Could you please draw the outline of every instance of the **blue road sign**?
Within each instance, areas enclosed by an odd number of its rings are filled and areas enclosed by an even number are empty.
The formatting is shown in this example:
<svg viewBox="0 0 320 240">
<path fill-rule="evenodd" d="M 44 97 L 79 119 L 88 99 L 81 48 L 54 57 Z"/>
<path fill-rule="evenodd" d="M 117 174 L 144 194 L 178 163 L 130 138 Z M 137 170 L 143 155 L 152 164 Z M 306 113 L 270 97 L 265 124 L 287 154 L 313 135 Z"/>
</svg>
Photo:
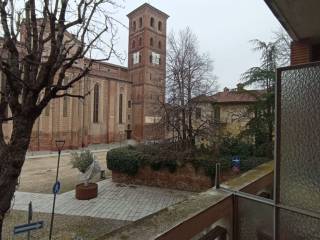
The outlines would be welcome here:
<svg viewBox="0 0 320 240">
<path fill-rule="evenodd" d="M 232 167 L 233 171 L 238 172 L 240 171 L 240 157 L 238 156 L 233 156 L 232 159 Z"/>
<path fill-rule="evenodd" d="M 39 221 L 37 222 L 36 222 L 28 224 L 19 225 L 14 227 L 14 235 L 20 234 L 34 230 L 37 230 L 43 228 L 44 224 L 44 222 L 43 221 Z"/>
<path fill-rule="evenodd" d="M 60 191 L 60 189 L 61 185 L 59 181 L 58 181 L 54 184 L 53 189 L 53 193 L 56 194 Z"/>
</svg>

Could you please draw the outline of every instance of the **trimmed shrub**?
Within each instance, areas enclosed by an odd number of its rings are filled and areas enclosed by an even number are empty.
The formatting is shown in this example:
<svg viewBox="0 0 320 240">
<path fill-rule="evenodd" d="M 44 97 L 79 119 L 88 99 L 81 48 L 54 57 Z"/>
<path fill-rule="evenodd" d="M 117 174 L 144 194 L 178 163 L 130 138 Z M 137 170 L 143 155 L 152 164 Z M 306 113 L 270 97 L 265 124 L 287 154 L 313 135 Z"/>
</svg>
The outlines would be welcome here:
<svg viewBox="0 0 320 240">
<path fill-rule="evenodd" d="M 118 149 L 113 149 L 108 152 L 107 155 L 107 166 L 110 170 L 128 174 L 129 175 L 134 175 L 137 173 L 140 166 L 143 163 L 144 159 L 143 155 L 139 152 L 134 149 L 130 148 L 116 148 Z"/>
<path fill-rule="evenodd" d="M 242 159 L 240 163 L 240 170 L 243 171 L 247 171 L 252 169 L 260 165 L 269 161 L 270 161 L 270 158 L 264 157 L 247 157 L 249 158 Z"/>
<path fill-rule="evenodd" d="M 151 170 L 158 171 L 162 168 L 162 162 L 160 161 L 153 161 L 150 163 L 150 167 L 153 169 Z"/>
<path fill-rule="evenodd" d="M 240 156 L 241 158 L 245 158 L 253 155 L 254 146 L 251 144 L 246 143 L 242 141 L 241 140 L 241 139 L 234 137 L 225 137 L 222 141 L 221 145 L 220 146 L 220 154 L 223 156 Z"/>
<path fill-rule="evenodd" d="M 173 145 L 163 144 L 156 144 L 131 146 L 110 150 L 107 155 L 107 165 L 110 170 L 128 174 L 129 175 L 135 175 L 138 171 L 140 167 L 146 166 L 150 166 L 152 170 L 157 171 L 167 168 L 170 173 L 176 172 L 177 168 L 183 167 L 186 163 L 191 163 L 196 170 L 203 169 L 206 175 L 214 178 L 216 163 L 221 163 L 221 170 L 226 170 L 231 168 L 231 162 L 232 156 L 237 155 L 241 157 L 240 169 L 246 171 L 270 160 L 269 158 L 255 157 L 247 154 L 252 154 L 252 146 L 248 144 L 242 143 L 235 139 L 229 138 L 224 143 L 223 155 L 218 158 L 215 157 L 213 153 L 194 148 L 180 149 Z"/>
</svg>

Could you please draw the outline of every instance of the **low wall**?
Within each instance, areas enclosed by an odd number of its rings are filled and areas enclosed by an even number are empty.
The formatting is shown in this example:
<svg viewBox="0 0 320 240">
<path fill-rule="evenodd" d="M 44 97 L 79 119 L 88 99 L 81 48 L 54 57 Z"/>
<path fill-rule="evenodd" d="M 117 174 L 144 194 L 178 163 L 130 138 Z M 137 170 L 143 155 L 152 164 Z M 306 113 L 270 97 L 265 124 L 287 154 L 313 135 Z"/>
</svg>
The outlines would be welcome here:
<svg viewBox="0 0 320 240">
<path fill-rule="evenodd" d="M 200 168 L 196 171 L 194 167 L 190 164 L 186 164 L 185 166 L 177 169 L 174 173 L 170 173 L 167 169 L 163 169 L 156 171 L 152 170 L 149 166 L 139 168 L 138 173 L 134 176 L 129 176 L 126 174 L 112 171 L 112 179 L 114 182 L 121 183 L 143 185 L 152 186 L 182 190 L 199 192 L 208 189 L 214 185 L 214 181 L 212 181 L 210 177 L 206 176 L 204 170 Z"/>
</svg>

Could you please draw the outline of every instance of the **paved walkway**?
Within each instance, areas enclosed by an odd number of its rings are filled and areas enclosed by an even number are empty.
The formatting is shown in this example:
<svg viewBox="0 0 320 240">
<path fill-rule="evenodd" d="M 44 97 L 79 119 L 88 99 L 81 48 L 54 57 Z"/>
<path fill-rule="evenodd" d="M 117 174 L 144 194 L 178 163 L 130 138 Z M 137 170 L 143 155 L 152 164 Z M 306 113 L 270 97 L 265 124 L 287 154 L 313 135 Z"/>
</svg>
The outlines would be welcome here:
<svg viewBox="0 0 320 240">
<path fill-rule="evenodd" d="M 125 146 L 132 145 L 137 145 L 136 141 L 132 140 L 126 140 L 122 142 L 118 142 L 107 144 L 99 144 L 89 145 L 88 147 L 82 148 L 75 150 L 66 149 L 62 151 L 61 156 L 68 155 L 73 152 L 80 152 L 84 150 L 88 149 L 93 153 L 105 152 L 112 149 Z M 28 151 L 26 155 L 26 159 L 30 159 L 47 157 L 51 157 L 58 156 L 58 152 L 56 151 Z"/>
<path fill-rule="evenodd" d="M 113 183 L 110 179 L 98 182 L 99 188 L 98 198 L 87 201 L 80 201 L 75 199 L 75 192 L 73 191 L 67 192 L 57 196 L 57 199 L 55 212 L 59 214 L 96 217 L 101 218 L 121 220 L 134 221 L 144 217 L 183 200 L 194 193 L 188 192 L 143 186 L 130 185 L 130 186 Z M 33 205 L 33 210 L 36 212 L 50 213 L 52 208 L 53 195 L 51 194 L 32 193 L 22 192 L 16 192 L 13 209 L 20 210 L 27 210 L 29 201 L 32 201 Z"/>
</svg>

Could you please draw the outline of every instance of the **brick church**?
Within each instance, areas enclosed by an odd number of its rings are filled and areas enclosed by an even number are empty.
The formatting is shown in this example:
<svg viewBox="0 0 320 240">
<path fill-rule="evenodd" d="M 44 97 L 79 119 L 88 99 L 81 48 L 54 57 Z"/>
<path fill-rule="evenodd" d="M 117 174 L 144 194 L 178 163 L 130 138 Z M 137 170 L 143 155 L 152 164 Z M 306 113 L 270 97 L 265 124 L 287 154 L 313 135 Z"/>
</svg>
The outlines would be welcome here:
<svg viewBox="0 0 320 240">
<path fill-rule="evenodd" d="M 144 4 L 127 15 L 129 19 L 129 33 L 128 68 L 108 63 L 94 63 L 90 72 L 70 90 L 74 94 L 84 94 L 90 90 L 90 94 L 84 100 L 66 97 L 52 100 L 36 122 L 34 126 L 29 150 L 56 150 L 55 141 L 59 139 L 65 140 L 65 149 L 78 148 L 93 144 L 110 143 L 124 140 L 130 138 L 140 141 L 157 138 L 159 137 L 154 130 L 154 124 L 160 119 L 159 108 L 165 97 L 166 43 L 166 23 L 168 15 L 148 4 Z M 77 73 L 85 61 L 74 65 L 67 75 L 71 76 Z M 11 125 L 7 124 L 4 128 L 5 132 L 10 131 Z"/>
</svg>

